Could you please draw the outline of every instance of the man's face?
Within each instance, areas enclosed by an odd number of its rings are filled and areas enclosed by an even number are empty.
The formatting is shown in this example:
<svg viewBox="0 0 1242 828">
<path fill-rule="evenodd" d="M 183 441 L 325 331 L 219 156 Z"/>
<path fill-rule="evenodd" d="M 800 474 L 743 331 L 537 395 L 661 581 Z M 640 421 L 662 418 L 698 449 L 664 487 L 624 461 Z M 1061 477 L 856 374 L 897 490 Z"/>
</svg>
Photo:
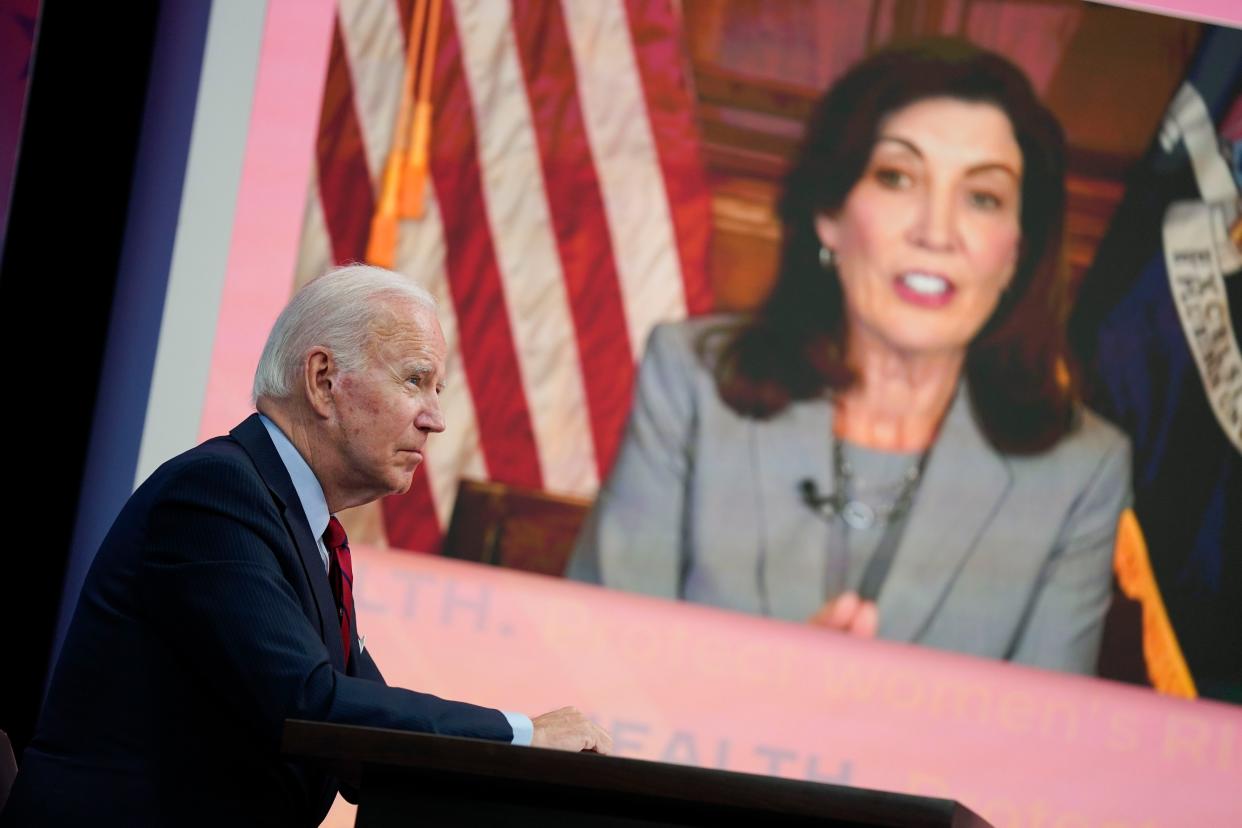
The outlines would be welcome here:
<svg viewBox="0 0 1242 828">
<path fill-rule="evenodd" d="M 431 310 L 411 300 L 388 301 L 369 339 L 366 365 L 360 370 L 339 375 L 333 390 L 336 412 L 334 440 L 342 461 L 338 489 L 360 503 L 408 490 L 430 433 L 443 431 L 445 426 L 438 398 L 443 387 L 447 347 L 438 321 Z"/>
</svg>

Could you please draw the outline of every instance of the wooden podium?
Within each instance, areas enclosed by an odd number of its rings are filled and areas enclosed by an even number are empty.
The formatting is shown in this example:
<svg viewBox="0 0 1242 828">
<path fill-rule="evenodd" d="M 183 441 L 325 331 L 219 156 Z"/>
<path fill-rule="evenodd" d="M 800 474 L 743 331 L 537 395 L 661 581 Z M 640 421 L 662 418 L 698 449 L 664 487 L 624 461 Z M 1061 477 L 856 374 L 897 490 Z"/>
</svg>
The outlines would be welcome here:
<svg viewBox="0 0 1242 828">
<path fill-rule="evenodd" d="M 543 825 L 564 823 L 612 826 L 677 826 L 726 824 L 927 827 L 990 828 L 982 818 L 955 801 L 645 761 L 522 747 L 495 742 L 290 720 L 286 724 L 283 743 L 285 755 L 322 764 L 360 790 L 356 826 L 371 828 L 414 825 Z"/>
</svg>

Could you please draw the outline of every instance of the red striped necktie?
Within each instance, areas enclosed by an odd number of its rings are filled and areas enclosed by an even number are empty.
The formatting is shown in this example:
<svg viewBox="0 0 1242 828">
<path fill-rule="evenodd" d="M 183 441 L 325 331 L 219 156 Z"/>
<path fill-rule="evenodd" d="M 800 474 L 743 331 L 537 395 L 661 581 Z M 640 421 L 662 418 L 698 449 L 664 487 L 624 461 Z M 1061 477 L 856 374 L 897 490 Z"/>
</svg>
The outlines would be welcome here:
<svg viewBox="0 0 1242 828">
<path fill-rule="evenodd" d="M 354 607 L 352 591 L 353 572 L 351 555 L 345 530 L 337 518 L 332 515 L 322 538 L 329 553 L 329 578 L 338 611 L 341 638 L 345 657 L 345 665 L 348 666 L 350 652 L 351 626 L 354 615 Z"/>
</svg>

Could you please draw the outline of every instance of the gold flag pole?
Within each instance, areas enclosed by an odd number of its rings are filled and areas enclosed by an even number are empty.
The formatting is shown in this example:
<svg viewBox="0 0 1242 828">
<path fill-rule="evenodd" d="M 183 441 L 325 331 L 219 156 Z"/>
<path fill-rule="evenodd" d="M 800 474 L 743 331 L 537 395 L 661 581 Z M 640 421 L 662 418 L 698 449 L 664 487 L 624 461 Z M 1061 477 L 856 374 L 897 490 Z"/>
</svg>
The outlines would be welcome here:
<svg viewBox="0 0 1242 828">
<path fill-rule="evenodd" d="M 427 16 L 428 0 L 416 0 L 408 41 L 398 114 L 381 184 L 381 191 L 372 219 L 365 259 L 372 264 L 389 268 L 394 267 L 398 225 L 398 204 L 402 182 L 402 169 L 406 156 L 416 78 L 422 62 L 421 47 L 424 24 Z"/>
<path fill-rule="evenodd" d="M 400 215 L 404 218 L 422 218 L 425 210 L 424 195 L 428 170 L 429 148 L 433 109 L 431 101 L 431 87 L 436 56 L 442 0 L 430 0 L 430 12 L 425 46 L 422 51 L 414 111 L 404 168 L 401 181 L 401 194 Z"/>
</svg>

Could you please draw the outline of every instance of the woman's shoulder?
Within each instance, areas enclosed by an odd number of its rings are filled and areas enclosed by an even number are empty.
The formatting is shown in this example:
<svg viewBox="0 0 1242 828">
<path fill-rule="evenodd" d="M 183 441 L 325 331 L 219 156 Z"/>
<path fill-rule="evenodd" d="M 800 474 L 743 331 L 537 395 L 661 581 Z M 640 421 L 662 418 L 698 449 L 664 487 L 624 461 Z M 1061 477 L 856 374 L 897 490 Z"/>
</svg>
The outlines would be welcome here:
<svg viewBox="0 0 1242 828">
<path fill-rule="evenodd" d="M 735 313 L 720 313 L 699 316 L 678 321 L 659 323 L 651 330 L 646 346 L 647 358 L 665 361 L 674 360 L 683 365 L 711 371 L 722 348 L 730 339 L 732 334 L 747 322 L 749 317 Z"/>
<path fill-rule="evenodd" d="M 711 339 L 716 332 L 724 334 L 737 329 L 749 320 L 749 316 L 739 313 L 714 313 L 673 321 L 657 323 L 652 329 L 648 341 L 648 349 L 657 342 L 666 347 L 679 347 L 697 350 L 700 341 L 705 337 Z"/>
<path fill-rule="evenodd" d="M 1080 403 L 1075 405 L 1072 428 L 1057 444 L 1042 454 L 1027 459 L 1032 466 L 1055 469 L 1058 478 L 1095 478 L 1102 474 L 1123 479 L 1128 486 L 1131 448 L 1128 436 L 1118 427 L 1085 405 Z"/>
<path fill-rule="evenodd" d="M 1084 404 L 1078 403 L 1075 407 L 1074 426 L 1062 441 L 1062 445 L 1068 444 L 1073 449 L 1079 451 L 1087 450 L 1097 453 L 1106 454 L 1116 452 L 1124 452 L 1128 454 L 1130 450 L 1130 441 L 1127 435 L 1118 427 Z"/>
</svg>

